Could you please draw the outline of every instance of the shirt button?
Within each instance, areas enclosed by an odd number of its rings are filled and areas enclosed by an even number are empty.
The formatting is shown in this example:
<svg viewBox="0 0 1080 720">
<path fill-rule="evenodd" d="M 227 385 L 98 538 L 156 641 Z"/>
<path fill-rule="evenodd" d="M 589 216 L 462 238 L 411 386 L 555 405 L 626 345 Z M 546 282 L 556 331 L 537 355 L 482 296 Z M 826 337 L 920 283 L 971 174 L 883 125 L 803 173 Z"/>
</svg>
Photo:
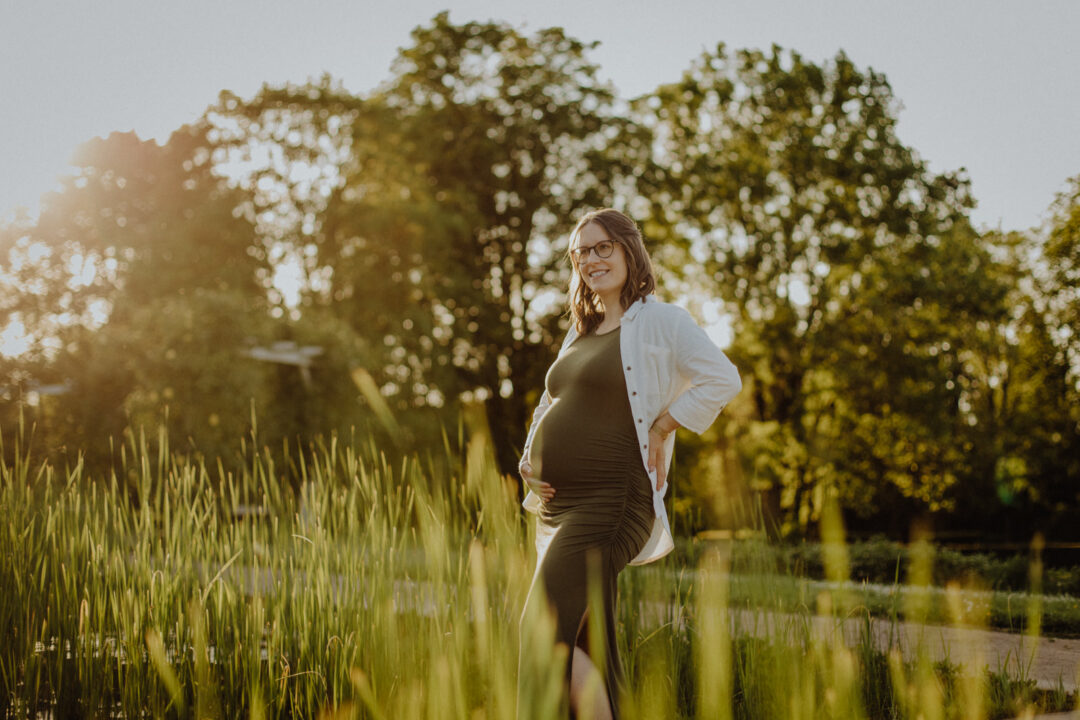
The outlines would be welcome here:
<svg viewBox="0 0 1080 720">
<path fill-rule="evenodd" d="M 632 391 L 632 395 L 635 396 L 637 395 L 636 391 Z"/>
<path fill-rule="evenodd" d="M 641 423 L 644 421 L 640 418 L 639 417 L 637 421 L 640 423 Z"/>
<path fill-rule="evenodd" d="M 627 366 L 626 370 L 627 369 L 629 371 L 631 370 L 631 366 Z"/>
</svg>

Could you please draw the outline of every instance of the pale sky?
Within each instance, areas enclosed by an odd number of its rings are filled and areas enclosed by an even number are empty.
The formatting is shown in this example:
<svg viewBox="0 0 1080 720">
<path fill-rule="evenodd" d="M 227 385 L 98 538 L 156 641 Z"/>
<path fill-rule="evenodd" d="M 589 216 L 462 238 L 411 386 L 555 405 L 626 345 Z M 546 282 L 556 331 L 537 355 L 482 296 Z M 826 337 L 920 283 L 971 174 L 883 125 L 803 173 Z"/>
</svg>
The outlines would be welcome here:
<svg viewBox="0 0 1080 720">
<path fill-rule="evenodd" d="M 17 204 L 35 211 L 39 196 L 54 187 L 77 145 L 93 136 L 129 130 L 164 142 L 172 130 L 198 117 L 223 88 L 249 98 L 263 83 L 301 82 L 328 72 L 353 92 L 366 92 L 386 78 L 397 48 L 410 42 L 409 31 L 447 7 L 453 22 L 500 19 L 529 32 L 555 24 L 582 41 L 601 41 L 591 56 L 625 99 L 677 79 L 693 57 L 722 41 L 732 48 L 783 45 L 819 62 L 843 49 L 860 68 L 871 67 L 886 74 L 902 106 L 898 134 L 938 171 L 967 167 L 978 204 L 974 216 L 977 226 L 1022 229 L 1037 225 L 1067 178 L 1080 173 L 1080 0 L 830 0 L 682 1 L 662 6 L 654 0 L 454 1 L 405 0 L 394 4 L 340 0 L 199 0 L 195 2 L 148 0 L 0 0 L 0 218 L 9 218 Z"/>
</svg>

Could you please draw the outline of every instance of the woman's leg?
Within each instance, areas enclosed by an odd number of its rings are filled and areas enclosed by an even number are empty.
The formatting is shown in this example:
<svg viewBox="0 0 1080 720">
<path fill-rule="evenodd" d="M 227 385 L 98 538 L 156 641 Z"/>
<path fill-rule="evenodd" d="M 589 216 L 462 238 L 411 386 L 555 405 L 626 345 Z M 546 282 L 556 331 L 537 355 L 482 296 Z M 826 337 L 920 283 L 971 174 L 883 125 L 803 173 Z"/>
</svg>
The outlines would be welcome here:
<svg viewBox="0 0 1080 720">
<path fill-rule="evenodd" d="M 616 720 L 619 716 L 614 704 L 624 684 L 616 640 L 616 612 L 617 578 L 627 559 L 621 551 L 613 555 L 611 547 L 598 547 L 595 543 L 595 529 L 588 524 L 566 523 L 554 538 L 540 564 L 526 603 L 526 609 L 543 597 L 555 621 L 554 641 L 568 650 L 564 682 L 567 693 L 564 697 L 577 717 Z M 590 643 L 589 622 L 590 595 L 598 606 L 595 613 L 596 648 Z M 519 665 L 519 680 L 526 669 Z M 523 641 L 529 633 L 523 626 Z"/>
<path fill-rule="evenodd" d="M 581 711 L 585 709 L 592 710 L 594 714 L 580 716 L 618 720 L 622 716 L 618 704 L 627 691 L 624 671 L 618 649 L 617 634 L 617 614 L 618 576 L 627 563 L 621 554 L 605 550 L 594 553 L 590 563 L 590 573 L 597 583 L 577 636 L 573 661 L 571 687 L 571 706 Z M 592 684 L 599 681 L 600 693 L 593 692 Z"/>
<path fill-rule="evenodd" d="M 552 541 L 538 567 L 524 608 L 520 625 L 521 652 L 519 656 L 518 689 L 519 719 L 530 716 L 523 706 L 530 696 L 543 695 L 545 682 L 540 678 L 550 672 L 549 668 L 538 666 L 542 658 L 555 658 L 559 653 L 552 655 L 550 642 L 564 650 L 562 666 L 562 696 L 563 710 L 573 706 L 572 678 L 573 654 L 579 630 L 586 612 L 588 593 L 586 547 L 572 524 L 563 525 Z M 539 615 L 545 615 L 554 621 L 554 637 L 548 636 L 546 644 L 537 634 Z"/>
<path fill-rule="evenodd" d="M 588 654 L 578 646 L 574 648 L 570 695 L 570 705 L 579 720 L 612 720 L 611 704 L 606 691 L 603 677 L 592 662 Z"/>
</svg>

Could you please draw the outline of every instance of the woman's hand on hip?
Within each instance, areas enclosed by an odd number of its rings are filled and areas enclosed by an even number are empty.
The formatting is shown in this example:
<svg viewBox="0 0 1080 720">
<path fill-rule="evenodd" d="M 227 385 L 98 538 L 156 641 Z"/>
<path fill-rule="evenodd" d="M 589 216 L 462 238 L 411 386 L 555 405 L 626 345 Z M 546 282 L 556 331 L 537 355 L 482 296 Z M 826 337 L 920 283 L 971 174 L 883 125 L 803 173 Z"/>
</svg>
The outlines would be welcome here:
<svg viewBox="0 0 1080 720">
<path fill-rule="evenodd" d="M 667 468 L 665 453 L 665 442 L 666 436 L 661 435 L 657 430 L 650 428 L 648 435 L 648 468 L 649 472 L 656 472 L 656 491 L 661 490 L 666 482 Z"/>
<path fill-rule="evenodd" d="M 555 490 L 550 484 L 543 481 L 533 475 L 533 470 L 531 464 L 524 460 L 519 466 L 519 473 L 531 491 L 540 497 L 545 502 L 553 498 Z"/>
<path fill-rule="evenodd" d="M 667 459 L 665 455 L 665 443 L 668 436 L 677 429 L 680 425 L 666 410 L 651 424 L 648 435 L 648 466 L 649 472 L 656 472 L 656 491 L 662 490 L 667 478 Z"/>
</svg>

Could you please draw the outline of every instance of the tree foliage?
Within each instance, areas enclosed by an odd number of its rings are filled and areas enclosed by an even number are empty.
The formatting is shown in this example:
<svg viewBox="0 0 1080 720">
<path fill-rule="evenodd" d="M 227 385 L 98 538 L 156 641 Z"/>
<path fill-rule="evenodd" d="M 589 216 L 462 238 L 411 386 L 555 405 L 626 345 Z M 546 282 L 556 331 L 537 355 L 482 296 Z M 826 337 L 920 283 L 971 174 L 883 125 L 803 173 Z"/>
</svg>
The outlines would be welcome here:
<svg viewBox="0 0 1080 720">
<path fill-rule="evenodd" d="M 609 138 L 628 122 L 613 113 L 613 92 L 599 81 L 584 44 L 553 28 L 528 36 L 500 23 L 450 24 L 445 13 L 413 32 L 412 44 L 401 51 L 388 81 L 368 98 L 344 101 L 324 84 L 317 88 L 267 89 L 248 104 L 218 110 L 266 139 L 291 133 L 310 140 L 293 162 L 305 162 L 312 138 L 326 136 L 325 117 L 349 126 L 347 159 L 340 164 L 317 222 L 294 241 L 310 250 L 312 278 L 306 302 L 346 319 L 383 355 L 372 370 L 380 386 L 398 409 L 455 404 L 460 397 L 484 402 L 504 470 L 517 466 L 514 451 L 544 369 L 563 329 L 557 320 L 562 307 L 543 293 L 554 287 L 558 297 L 568 278 L 562 259 L 566 233 L 580 208 L 609 203 L 621 168 L 604 154 Z M 282 119 L 289 130 L 276 130 Z"/>
<path fill-rule="evenodd" d="M 40 439 L 49 449 L 68 448 L 100 458 L 131 422 L 147 421 L 152 431 L 168 405 L 178 433 L 213 454 L 223 449 L 221 434 L 234 435 L 250 412 L 248 392 L 260 371 L 236 362 L 235 338 L 266 336 L 256 325 L 267 305 L 261 278 L 267 270 L 240 194 L 228 188 L 214 173 L 204 127 L 184 127 L 163 146 L 121 132 L 83 144 L 73 159 L 78 172 L 63 180 L 63 189 L 47 197 L 38 222 L 4 229 L 9 272 L 5 309 L 31 330 L 32 345 L 12 369 L 13 393 L 29 394 L 42 382 L 66 387 L 68 392 L 42 398 L 41 419 L 48 421 Z"/>
<path fill-rule="evenodd" d="M 735 362 L 748 372 L 752 419 L 736 440 L 754 487 L 767 488 L 777 517 L 788 529 L 806 529 L 829 492 L 860 513 L 878 514 L 885 504 L 905 503 L 911 512 L 953 510 L 956 483 L 985 471 L 987 459 L 975 449 L 979 418 L 966 410 L 976 386 L 965 357 L 978 343 L 979 328 L 1002 323 L 1008 284 L 967 221 L 968 187 L 961 174 L 935 175 L 895 134 L 897 104 L 883 75 L 856 67 L 843 53 L 822 66 L 784 50 L 729 52 L 722 46 L 697 60 L 681 80 L 637 101 L 639 117 L 653 128 L 659 148 L 641 191 L 651 202 L 649 226 L 654 236 L 682 246 L 703 263 L 699 291 L 722 299 L 733 316 Z"/>
</svg>

